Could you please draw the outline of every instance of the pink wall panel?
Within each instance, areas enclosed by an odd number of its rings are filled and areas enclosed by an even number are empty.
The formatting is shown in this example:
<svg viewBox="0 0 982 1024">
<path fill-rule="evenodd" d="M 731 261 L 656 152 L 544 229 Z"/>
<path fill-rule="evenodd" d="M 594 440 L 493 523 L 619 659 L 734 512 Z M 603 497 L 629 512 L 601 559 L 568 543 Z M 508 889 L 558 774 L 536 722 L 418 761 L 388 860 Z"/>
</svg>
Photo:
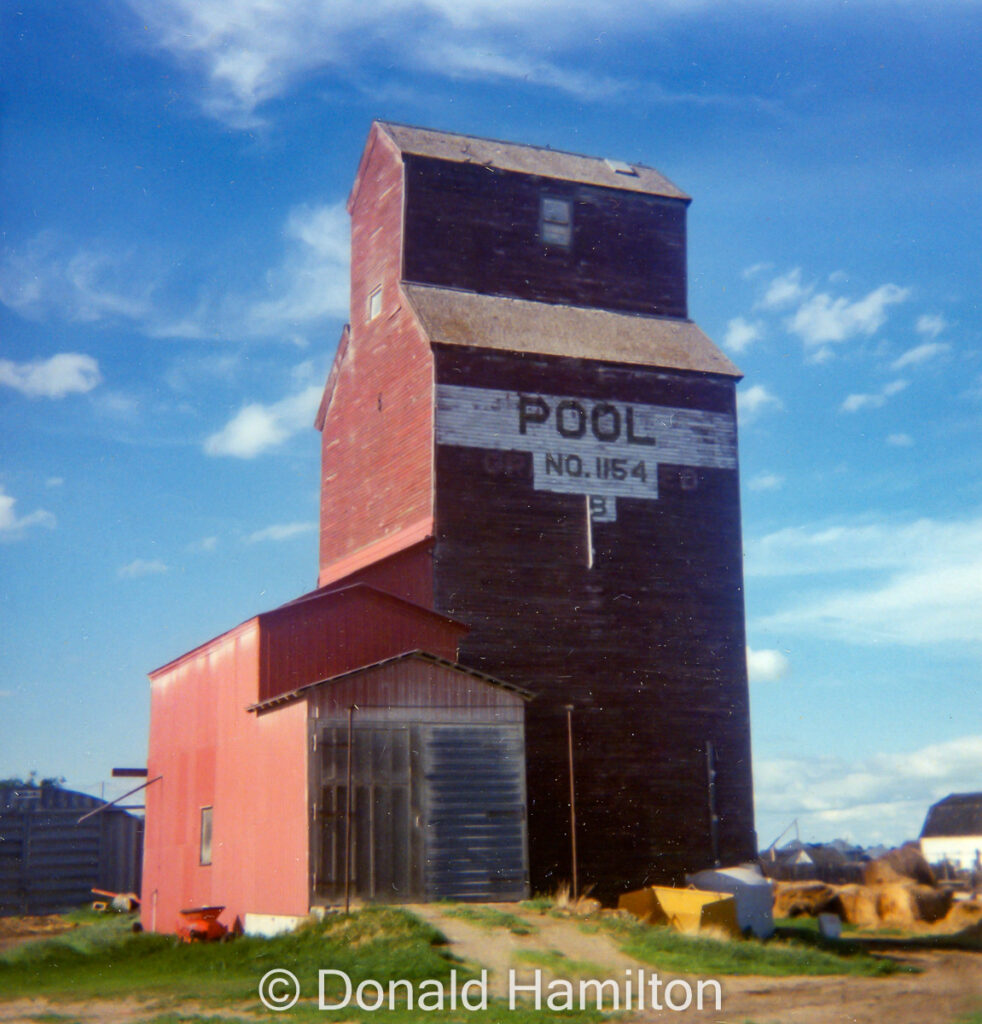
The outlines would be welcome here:
<svg viewBox="0 0 982 1024">
<path fill-rule="evenodd" d="M 164 776 L 148 788 L 142 917 L 144 928 L 173 933 L 182 909 L 205 905 L 226 906 L 222 919 L 228 926 L 248 912 L 303 914 L 308 910 L 306 755 L 306 718 L 303 704 L 289 705 L 260 721 L 244 709 L 258 698 L 259 621 L 255 619 L 152 676 L 149 777 Z M 212 864 L 200 866 L 200 809 L 213 806 Z"/>
</svg>

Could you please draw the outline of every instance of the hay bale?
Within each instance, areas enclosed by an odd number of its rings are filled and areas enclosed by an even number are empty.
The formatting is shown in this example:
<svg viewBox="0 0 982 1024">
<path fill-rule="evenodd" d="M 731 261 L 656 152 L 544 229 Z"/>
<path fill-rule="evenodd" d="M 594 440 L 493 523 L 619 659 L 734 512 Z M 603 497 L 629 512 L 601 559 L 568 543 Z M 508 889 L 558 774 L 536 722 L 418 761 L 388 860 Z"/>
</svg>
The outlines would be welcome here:
<svg viewBox="0 0 982 1024">
<path fill-rule="evenodd" d="M 815 916 L 830 909 L 835 913 L 835 908 L 831 906 L 836 897 L 836 889 L 825 883 L 814 881 L 804 882 L 779 882 L 775 884 L 774 895 L 774 917 Z"/>
<path fill-rule="evenodd" d="M 844 921 L 859 927 L 876 927 L 880 922 L 877 906 L 877 895 L 875 891 L 866 886 L 854 884 L 840 887 L 837 894 L 841 910 L 840 915 Z"/>
<path fill-rule="evenodd" d="M 912 894 L 912 885 L 901 883 L 877 886 L 877 913 L 882 923 L 888 925 L 911 926 L 917 919 L 917 912 L 916 903 Z"/>
<path fill-rule="evenodd" d="M 911 897 L 915 907 L 915 912 L 919 921 L 932 923 L 942 920 L 948 914 L 952 904 L 952 896 L 949 892 L 922 885 L 910 886 Z"/>
<path fill-rule="evenodd" d="M 872 886 L 897 884 L 906 881 L 912 881 L 920 885 L 933 886 L 937 883 L 934 874 L 917 845 L 908 843 L 899 848 L 891 850 L 865 867 L 863 880 L 866 885 Z"/>
</svg>

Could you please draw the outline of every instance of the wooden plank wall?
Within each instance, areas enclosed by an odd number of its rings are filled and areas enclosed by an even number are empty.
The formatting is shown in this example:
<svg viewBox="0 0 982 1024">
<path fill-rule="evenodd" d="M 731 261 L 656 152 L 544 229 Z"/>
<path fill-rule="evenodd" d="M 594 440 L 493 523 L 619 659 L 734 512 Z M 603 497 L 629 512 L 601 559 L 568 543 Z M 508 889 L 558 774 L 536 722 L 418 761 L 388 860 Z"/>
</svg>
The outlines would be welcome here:
<svg viewBox="0 0 982 1024">
<path fill-rule="evenodd" d="M 481 165 L 451 163 L 417 156 L 406 156 L 405 280 L 519 298 L 669 316 L 686 317 L 686 201 L 506 172 Z M 570 249 L 544 245 L 540 239 L 540 199 L 544 195 L 573 201 L 573 241 Z"/>
<path fill-rule="evenodd" d="M 400 548 L 402 535 L 418 540 L 429 534 L 432 518 L 432 358 L 428 344 L 399 289 L 403 189 L 401 163 L 387 140 L 376 132 L 362 171 L 359 188 L 352 204 L 352 289 L 350 338 L 336 377 L 322 432 L 320 551 L 320 586 L 378 559 L 377 544 L 388 544 L 386 555 Z M 370 294 L 381 286 L 381 308 L 377 316 L 369 318 Z"/>
<path fill-rule="evenodd" d="M 720 858 L 728 865 L 755 855 L 743 608 L 741 535 L 737 470 L 659 465 L 657 500 L 617 498 L 617 522 L 592 524 L 593 564 L 590 568 L 584 496 L 533 490 L 531 454 L 489 459 L 487 450 L 437 446 L 437 535 L 434 558 L 436 608 L 472 626 L 461 646 L 461 661 L 537 692 L 527 711 L 530 856 L 533 890 L 547 890 L 570 877 L 565 703 L 574 704 L 581 878 L 603 897 L 653 881 L 681 881 L 683 873 L 713 865 L 706 763 L 707 741 L 716 747 Z M 635 401 L 733 413 L 734 385 L 730 380 L 549 359 L 523 360 L 505 353 L 438 350 L 437 382 Z"/>
</svg>

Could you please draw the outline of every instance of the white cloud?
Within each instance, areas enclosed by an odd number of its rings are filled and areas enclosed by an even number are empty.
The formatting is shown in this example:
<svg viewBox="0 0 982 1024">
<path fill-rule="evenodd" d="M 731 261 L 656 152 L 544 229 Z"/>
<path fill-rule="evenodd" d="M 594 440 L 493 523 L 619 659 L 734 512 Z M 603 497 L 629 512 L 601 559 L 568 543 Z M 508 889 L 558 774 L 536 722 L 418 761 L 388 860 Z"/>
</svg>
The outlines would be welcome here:
<svg viewBox="0 0 982 1024">
<path fill-rule="evenodd" d="M 922 569 L 948 564 L 955 565 L 978 558 L 982 550 L 982 516 L 974 519 L 946 522 L 925 518 L 913 521 L 890 520 L 790 527 L 779 530 L 757 539 L 748 538 L 745 544 L 746 574 L 753 577 L 793 576 L 860 571 Z"/>
<path fill-rule="evenodd" d="M 92 256 L 89 250 L 45 231 L 26 244 L 24 253 L 8 253 L 0 267 L 0 299 L 23 316 L 92 322 L 124 322 L 150 338 L 219 339 L 267 338 L 305 343 L 303 332 L 331 317 L 347 318 L 349 281 L 349 224 L 344 202 L 293 206 L 282 227 L 282 247 L 278 259 L 247 290 L 202 291 L 192 308 L 173 310 L 160 295 L 168 282 L 162 277 L 151 285 L 138 282 L 151 276 L 147 265 L 153 258 Z M 232 374 L 237 366 L 232 358 L 217 357 L 200 361 L 198 369 L 213 376 Z M 178 387 L 185 385 L 195 366 L 172 368 L 171 375 Z M 0 372 L 11 377 L 16 364 L 0 364 Z M 99 267 L 83 275 L 79 267 Z M 71 353 L 73 359 L 90 359 Z"/>
<path fill-rule="evenodd" d="M 760 472 L 750 479 L 747 486 L 751 491 L 771 491 L 778 490 L 784 485 L 784 478 L 780 475 L 768 472 Z"/>
<path fill-rule="evenodd" d="M 885 405 L 887 400 L 907 388 L 909 382 L 902 380 L 895 380 L 884 385 L 878 393 L 858 393 L 847 396 L 840 406 L 840 411 L 850 413 L 859 411 L 868 408 L 879 408 Z"/>
<path fill-rule="evenodd" d="M 246 306 L 244 325 L 251 335 L 265 335 L 283 333 L 331 316 L 347 317 L 349 302 L 349 220 L 344 202 L 314 206 L 301 205 L 290 210 L 284 230 L 286 253 L 281 265 L 267 272 L 267 282 L 271 296 Z"/>
<path fill-rule="evenodd" d="M 330 317 L 347 318 L 349 302 L 349 222 L 344 202 L 313 205 L 301 204 L 290 209 L 282 230 L 283 246 L 279 261 L 266 271 L 262 283 L 245 292 L 203 295 L 194 308 L 175 318 L 159 316 L 145 326 L 149 336 L 164 338 L 269 338 L 306 344 L 305 332 Z M 177 387 L 186 387 L 190 376 L 196 373 L 227 378 L 235 373 L 239 365 L 234 358 L 221 357 L 172 367 L 170 377 Z"/>
<path fill-rule="evenodd" d="M 27 529 L 36 526 L 52 528 L 56 525 L 55 517 L 49 512 L 43 509 L 39 509 L 24 516 L 18 516 L 15 508 L 17 499 L 6 493 L 4 488 L 0 485 L 0 539 L 9 540 L 19 539 Z"/>
<path fill-rule="evenodd" d="M 314 522 L 297 522 L 288 524 L 276 524 L 252 533 L 247 539 L 249 543 L 268 541 L 281 541 L 291 539 L 297 536 L 316 531 L 318 524 Z"/>
<path fill-rule="evenodd" d="M 909 645 L 982 642 L 982 555 L 977 555 L 962 565 L 946 564 L 925 569 L 900 572 L 880 586 L 855 587 L 812 600 L 759 620 L 762 628 L 833 637 L 856 644 L 891 643 Z"/>
<path fill-rule="evenodd" d="M 562 63 L 557 58 L 570 43 L 573 50 L 585 32 L 607 34 L 682 14 L 705 0 L 664 0 L 656 4 L 598 3 L 594 0 L 380 0 L 372 5 L 350 0 L 144 0 L 129 0 L 151 45 L 167 52 L 202 81 L 200 104 L 207 114 L 239 129 L 262 126 L 262 106 L 288 93 L 298 81 L 333 71 L 354 78 L 365 53 L 403 72 L 423 72 L 495 81 L 524 81 L 594 102 L 618 93 L 642 94 L 653 102 L 768 106 L 761 98 L 677 92 L 583 71 L 574 58 Z"/>
<path fill-rule="evenodd" d="M 764 331 L 763 324 L 758 321 L 753 323 L 749 322 L 742 317 L 737 317 L 729 321 L 723 345 L 735 353 L 743 352 L 752 344 L 761 338 Z"/>
<path fill-rule="evenodd" d="M 738 412 L 741 420 L 746 423 L 750 422 L 765 411 L 769 409 L 777 410 L 783 408 L 783 402 L 763 385 L 754 385 L 746 389 L 739 391 L 737 395 Z"/>
<path fill-rule="evenodd" d="M 146 560 L 138 558 L 118 569 L 117 576 L 122 579 L 134 579 L 168 572 L 168 566 L 160 560 Z"/>
<path fill-rule="evenodd" d="M 189 545 L 187 550 L 196 553 L 209 553 L 215 551 L 218 546 L 218 538 L 214 536 L 207 536 Z"/>
<path fill-rule="evenodd" d="M 45 360 L 21 363 L 0 359 L 0 384 L 8 386 L 29 397 L 61 398 L 74 393 L 86 393 L 94 389 L 103 380 L 97 362 L 92 356 L 76 353 L 59 353 Z"/>
<path fill-rule="evenodd" d="M 936 338 L 947 328 L 948 324 L 944 317 L 939 314 L 924 314 L 919 317 L 916 323 L 916 330 L 925 337 Z"/>
<path fill-rule="evenodd" d="M 812 287 L 802 285 L 802 272 L 800 268 L 795 268 L 787 273 L 774 278 L 770 283 L 763 297 L 757 304 L 758 308 L 770 310 L 785 308 L 803 300 L 811 293 Z"/>
<path fill-rule="evenodd" d="M 971 735 L 900 753 L 876 753 L 853 759 L 834 757 L 765 759 L 754 763 L 755 801 L 758 815 L 784 823 L 797 816 L 804 835 L 827 839 L 843 834 L 863 843 L 886 842 L 895 843 L 917 836 L 929 806 L 951 792 L 976 790 L 982 773 L 982 735 Z"/>
<path fill-rule="evenodd" d="M 741 276 L 746 280 L 751 280 L 757 277 L 766 270 L 771 268 L 773 264 L 766 262 L 759 262 L 747 267 L 741 272 Z"/>
<path fill-rule="evenodd" d="M 0 265 L 0 301 L 25 317 L 44 320 L 50 316 L 72 321 L 91 323 L 107 320 L 139 320 L 149 313 L 151 287 L 134 282 L 132 253 L 119 253 L 103 245 L 76 247 L 55 232 L 46 230 L 39 233 L 19 250 L 7 250 Z"/>
<path fill-rule="evenodd" d="M 6 698 L 10 698 L 14 696 L 14 691 L 5 689 L 0 690 L 0 699 Z"/>
<path fill-rule="evenodd" d="M 811 635 L 864 645 L 882 643 L 917 645 L 982 642 L 982 518 L 946 523 L 925 519 L 907 523 L 888 522 L 826 527 L 789 528 L 746 543 L 746 576 L 814 576 L 817 585 L 786 603 L 781 611 L 756 619 L 754 628 Z M 842 580 L 844 573 L 860 574 Z"/>
<path fill-rule="evenodd" d="M 53 476 L 47 478 L 45 481 L 45 486 L 49 488 L 54 488 L 61 487 L 64 483 L 64 477 Z"/>
<path fill-rule="evenodd" d="M 950 350 L 951 346 L 947 343 L 935 342 L 926 342 L 906 351 L 891 364 L 891 368 L 896 372 L 906 367 L 919 365 L 941 354 Z"/>
<path fill-rule="evenodd" d="M 895 433 L 888 435 L 886 440 L 889 445 L 896 447 L 910 447 L 914 445 L 914 440 L 908 433 Z"/>
<path fill-rule="evenodd" d="M 872 336 L 885 323 L 887 307 L 902 302 L 909 296 L 909 289 L 886 283 L 859 300 L 851 301 L 843 297 L 834 298 L 827 293 L 818 293 L 806 299 L 788 321 L 788 326 L 791 331 L 801 337 L 807 347 L 819 348 L 844 341 L 858 335 Z"/>
<path fill-rule="evenodd" d="M 254 403 L 244 406 L 221 430 L 207 438 L 204 444 L 206 454 L 217 456 L 231 456 L 241 458 L 251 458 L 277 447 L 302 429 L 311 428 L 321 399 L 323 388 L 317 385 L 311 385 L 300 392 L 269 405 Z"/>
<path fill-rule="evenodd" d="M 748 646 L 746 651 L 748 672 L 750 682 L 773 682 L 784 678 L 789 674 L 791 665 L 787 657 L 778 650 L 753 650 Z"/>
</svg>

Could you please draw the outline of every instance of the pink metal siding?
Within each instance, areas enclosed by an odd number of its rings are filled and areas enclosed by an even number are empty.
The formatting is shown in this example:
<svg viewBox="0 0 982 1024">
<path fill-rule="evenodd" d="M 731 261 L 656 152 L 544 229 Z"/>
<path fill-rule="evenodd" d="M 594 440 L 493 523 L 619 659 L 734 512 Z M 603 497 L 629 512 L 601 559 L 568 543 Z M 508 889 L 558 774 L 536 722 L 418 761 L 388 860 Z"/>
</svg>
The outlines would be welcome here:
<svg viewBox="0 0 982 1024">
<path fill-rule="evenodd" d="M 260 722 L 243 709 L 258 696 L 259 622 L 254 618 L 191 658 L 154 673 L 152 678 L 149 777 L 163 776 L 148 788 L 142 920 L 145 928 L 165 932 L 175 931 L 181 909 L 205 905 L 225 905 L 222 922 L 230 926 L 247 912 L 307 913 L 308 906 L 306 815 L 306 723 L 302 708 L 288 707 Z M 203 807 L 213 807 L 212 864 L 200 865 L 200 813 Z"/>
<path fill-rule="evenodd" d="M 148 787 L 144 872 L 143 925 L 149 930 L 174 932 L 180 910 L 203 905 L 225 905 L 222 921 L 230 926 L 248 912 L 304 916 L 309 908 L 307 754 L 307 702 L 290 702 L 258 716 L 245 710 L 260 700 L 420 647 L 452 660 L 466 628 L 450 619 L 360 584 L 343 590 L 312 595 L 248 621 L 151 674 L 151 723 L 148 766 L 149 778 L 163 777 Z M 200 820 L 202 807 L 213 807 L 212 864 L 200 865 Z"/>
</svg>

